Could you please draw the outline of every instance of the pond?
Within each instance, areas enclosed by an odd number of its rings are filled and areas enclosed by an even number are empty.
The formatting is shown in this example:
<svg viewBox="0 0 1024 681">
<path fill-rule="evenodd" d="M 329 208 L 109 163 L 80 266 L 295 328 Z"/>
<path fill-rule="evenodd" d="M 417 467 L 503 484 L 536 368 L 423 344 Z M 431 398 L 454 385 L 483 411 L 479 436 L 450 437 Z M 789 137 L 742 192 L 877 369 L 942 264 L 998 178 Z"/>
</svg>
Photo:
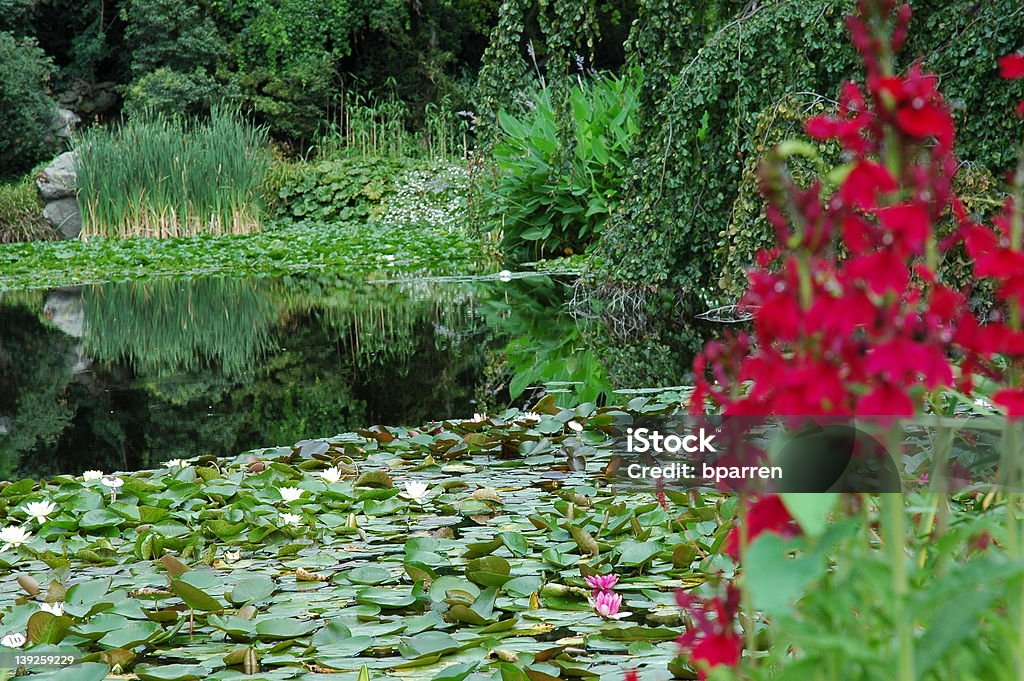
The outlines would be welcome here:
<svg viewBox="0 0 1024 681">
<path fill-rule="evenodd" d="M 306 438 L 325 437 L 370 424 L 415 425 L 438 418 L 459 418 L 529 402 L 544 384 L 564 401 L 598 401 L 614 388 L 677 384 L 686 381 L 695 334 L 675 318 L 628 332 L 579 312 L 579 290 L 570 276 L 537 276 L 418 279 L 361 283 L 326 273 L 284 277 L 172 279 L 0 293 L 0 478 L 37 477 L 92 469 L 133 470 L 156 466 L 168 460 L 206 454 L 227 456 L 258 447 L 289 445 Z"/>
</svg>

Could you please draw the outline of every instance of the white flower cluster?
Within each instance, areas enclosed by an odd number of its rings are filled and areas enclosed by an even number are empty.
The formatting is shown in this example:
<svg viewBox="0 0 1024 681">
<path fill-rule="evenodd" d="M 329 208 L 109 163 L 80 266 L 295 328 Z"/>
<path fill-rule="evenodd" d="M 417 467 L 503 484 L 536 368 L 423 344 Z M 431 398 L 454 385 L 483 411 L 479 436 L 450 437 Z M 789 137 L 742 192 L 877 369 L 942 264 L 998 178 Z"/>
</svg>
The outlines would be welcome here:
<svg viewBox="0 0 1024 681">
<path fill-rule="evenodd" d="M 397 192 L 387 200 L 381 219 L 382 224 L 397 226 L 424 225 L 455 232 L 464 228 L 467 203 L 465 189 L 469 182 L 468 171 L 462 166 L 453 163 L 436 165 L 429 169 L 419 168 L 407 171 L 396 179 Z"/>
</svg>

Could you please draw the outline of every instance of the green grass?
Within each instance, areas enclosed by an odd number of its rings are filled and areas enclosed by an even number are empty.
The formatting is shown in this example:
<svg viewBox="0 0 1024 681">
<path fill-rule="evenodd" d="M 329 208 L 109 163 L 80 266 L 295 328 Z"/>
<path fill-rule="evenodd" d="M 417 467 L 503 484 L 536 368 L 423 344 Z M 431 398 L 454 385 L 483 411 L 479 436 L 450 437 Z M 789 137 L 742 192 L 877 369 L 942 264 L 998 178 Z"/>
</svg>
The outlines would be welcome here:
<svg viewBox="0 0 1024 681">
<path fill-rule="evenodd" d="M 13 244 L 0 248 L 0 290 L 55 287 L 112 281 L 124 281 L 172 274 L 191 275 L 214 273 L 243 277 L 259 274 L 277 274 L 318 269 L 334 271 L 358 277 L 421 274 L 460 274 L 480 271 L 484 259 L 479 245 L 460 232 L 370 223 L 343 222 L 330 224 L 301 223 L 274 227 L 255 234 L 236 236 L 199 235 L 187 238 L 155 239 L 94 238 L 87 241 L 60 241 Z"/>
<path fill-rule="evenodd" d="M 93 127 L 77 140 L 79 197 L 83 212 L 83 238 L 102 236 L 131 236 L 178 237 L 199 234 L 241 234 L 259 230 L 261 219 L 261 187 L 270 164 L 265 130 L 249 127 L 236 115 L 215 110 L 204 122 L 158 117 L 148 120 L 131 119 L 116 129 Z"/>
<path fill-rule="evenodd" d="M 34 173 L 30 173 L 16 183 L 0 184 L 0 243 L 6 243 L 50 239 L 54 238 L 54 231 L 42 216 L 43 205 L 36 186 Z"/>
</svg>

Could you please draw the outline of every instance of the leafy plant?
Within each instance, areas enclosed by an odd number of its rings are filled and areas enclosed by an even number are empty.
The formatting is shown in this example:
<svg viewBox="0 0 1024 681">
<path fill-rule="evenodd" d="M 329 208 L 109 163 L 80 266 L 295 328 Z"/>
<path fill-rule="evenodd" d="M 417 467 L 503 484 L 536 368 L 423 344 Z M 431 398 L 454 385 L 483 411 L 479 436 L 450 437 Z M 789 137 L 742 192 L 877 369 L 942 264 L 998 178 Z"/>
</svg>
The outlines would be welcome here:
<svg viewBox="0 0 1024 681">
<path fill-rule="evenodd" d="M 157 116 L 146 119 L 130 119 L 117 129 L 92 128 L 76 141 L 79 198 L 83 211 L 83 237 L 104 236 L 147 236 L 162 237 L 185 236 L 200 233 L 237 234 L 258 230 L 261 221 L 260 188 L 269 166 L 265 131 L 245 124 L 237 115 L 214 109 L 209 119 L 204 121 Z"/>
<path fill-rule="evenodd" d="M 54 231 L 42 215 L 42 205 L 33 175 L 28 175 L 15 183 L 7 184 L 0 184 L 0 243 L 53 239 Z"/>
<path fill-rule="evenodd" d="M 42 160 L 57 148 L 49 128 L 57 105 L 49 93 L 49 82 L 54 70 L 51 61 L 32 38 L 16 38 L 9 32 L 0 32 L 0 146 L 3 150 L 0 160 L 0 178 L 23 172 Z"/>
<path fill-rule="evenodd" d="M 532 98 L 529 112 L 518 117 L 504 110 L 498 114 L 502 133 L 493 150 L 498 174 L 490 196 L 495 223 L 503 230 L 503 246 L 519 256 L 569 255 L 583 250 L 600 235 L 609 216 L 617 206 L 634 135 L 637 131 L 636 119 L 638 75 L 625 76 L 601 75 L 573 87 L 564 106 L 554 101 L 551 91 L 543 89 Z"/>
</svg>

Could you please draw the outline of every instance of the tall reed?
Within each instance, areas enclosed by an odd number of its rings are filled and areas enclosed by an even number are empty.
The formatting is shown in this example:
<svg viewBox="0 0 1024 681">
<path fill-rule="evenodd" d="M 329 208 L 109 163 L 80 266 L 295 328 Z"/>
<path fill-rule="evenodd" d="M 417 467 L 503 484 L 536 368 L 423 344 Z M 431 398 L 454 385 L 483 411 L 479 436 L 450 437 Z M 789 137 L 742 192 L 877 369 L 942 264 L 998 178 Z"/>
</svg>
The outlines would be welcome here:
<svg viewBox="0 0 1024 681">
<path fill-rule="evenodd" d="M 158 116 L 147 119 L 131 119 L 116 129 L 93 127 L 76 141 L 79 195 L 83 218 L 82 238 L 94 236 L 119 236 L 177 237 L 199 234 L 240 234 L 258 230 L 261 218 L 260 188 L 269 167 L 266 131 L 246 125 L 237 114 L 215 109 L 207 120 L 188 120 Z"/>
<path fill-rule="evenodd" d="M 319 134 L 314 147 L 316 154 L 322 158 L 344 153 L 366 156 L 421 157 L 440 159 L 468 157 L 469 143 L 469 122 L 455 113 L 449 97 L 428 104 L 424 107 L 422 124 L 414 125 L 414 118 L 407 104 L 390 89 L 383 95 L 371 91 L 365 95 L 347 91 L 342 94 L 329 116 L 330 122 Z"/>
</svg>

